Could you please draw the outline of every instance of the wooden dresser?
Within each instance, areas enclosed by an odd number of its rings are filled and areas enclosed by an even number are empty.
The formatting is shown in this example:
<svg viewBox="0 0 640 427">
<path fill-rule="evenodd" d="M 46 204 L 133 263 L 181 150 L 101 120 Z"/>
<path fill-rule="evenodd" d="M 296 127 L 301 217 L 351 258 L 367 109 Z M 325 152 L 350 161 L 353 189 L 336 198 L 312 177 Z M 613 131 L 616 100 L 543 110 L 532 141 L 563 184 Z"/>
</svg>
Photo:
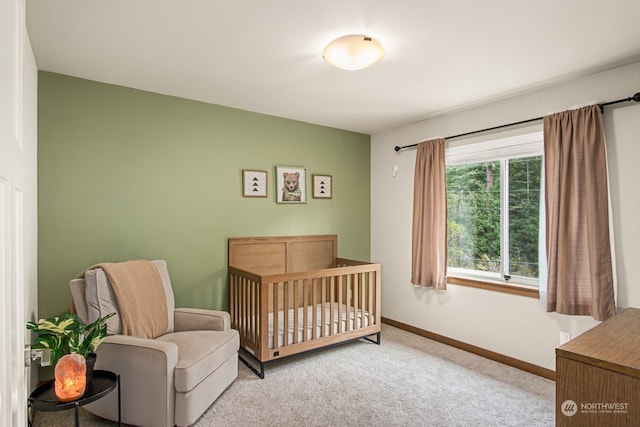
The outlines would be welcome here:
<svg viewBox="0 0 640 427">
<path fill-rule="evenodd" d="M 640 426 L 640 309 L 630 308 L 580 335 L 556 349 L 556 426 L 595 426 Z"/>
</svg>

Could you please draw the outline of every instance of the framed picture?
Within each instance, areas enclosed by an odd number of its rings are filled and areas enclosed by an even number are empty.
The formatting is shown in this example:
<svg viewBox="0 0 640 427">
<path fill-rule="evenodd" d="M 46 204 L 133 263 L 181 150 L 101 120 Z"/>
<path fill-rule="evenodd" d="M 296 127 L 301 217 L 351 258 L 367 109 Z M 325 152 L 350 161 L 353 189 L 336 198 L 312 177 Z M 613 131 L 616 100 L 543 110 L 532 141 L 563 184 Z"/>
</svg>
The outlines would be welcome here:
<svg viewBox="0 0 640 427">
<path fill-rule="evenodd" d="M 316 175 L 312 175 L 313 189 L 313 198 L 332 198 L 332 176 L 328 175 Z"/>
<path fill-rule="evenodd" d="M 306 169 L 302 167 L 276 166 L 276 199 L 278 203 L 306 203 L 307 199 L 306 184 Z"/>
<path fill-rule="evenodd" d="M 242 179 L 243 197 L 267 197 L 267 171 L 255 170 L 242 170 Z"/>
</svg>

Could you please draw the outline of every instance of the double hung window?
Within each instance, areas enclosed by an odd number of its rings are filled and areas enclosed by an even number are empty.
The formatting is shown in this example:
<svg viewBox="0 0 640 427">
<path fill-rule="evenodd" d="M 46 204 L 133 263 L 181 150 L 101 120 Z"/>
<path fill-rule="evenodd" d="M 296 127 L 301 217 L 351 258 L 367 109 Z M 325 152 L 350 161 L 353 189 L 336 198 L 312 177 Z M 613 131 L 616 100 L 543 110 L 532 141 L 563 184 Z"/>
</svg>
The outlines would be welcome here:
<svg viewBox="0 0 640 427">
<path fill-rule="evenodd" d="M 447 148 L 446 162 L 448 233 L 448 277 L 456 277 L 537 287 L 540 270 L 539 259 L 541 237 L 544 231 L 544 221 L 541 213 L 542 189 L 542 131 L 531 134 L 479 143 Z"/>
</svg>

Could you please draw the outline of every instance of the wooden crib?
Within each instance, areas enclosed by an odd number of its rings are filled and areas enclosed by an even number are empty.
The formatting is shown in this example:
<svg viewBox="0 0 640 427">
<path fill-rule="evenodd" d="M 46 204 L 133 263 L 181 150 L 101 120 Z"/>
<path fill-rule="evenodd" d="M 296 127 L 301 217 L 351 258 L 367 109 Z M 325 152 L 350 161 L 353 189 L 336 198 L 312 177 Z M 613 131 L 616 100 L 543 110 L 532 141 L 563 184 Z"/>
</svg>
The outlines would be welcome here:
<svg viewBox="0 0 640 427">
<path fill-rule="evenodd" d="M 265 362 L 306 351 L 360 338 L 380 344 L 381 313 L 380 309 L 381 285 L 380 264 L 337 258 L 337 235 L 314 235 L 306 236 L 229 238 L 228 243 L 228 265 L 230 288 L 230 312 L 232 328 L 239 330 L 241 351 L 240 359 L 257 375 L 264 379 L 264 366 Z M 259 365 L 259 370 L 241 355 L 246 351 Z M 375 341 L 370 337 L 375 335 Z"/>
</svg>

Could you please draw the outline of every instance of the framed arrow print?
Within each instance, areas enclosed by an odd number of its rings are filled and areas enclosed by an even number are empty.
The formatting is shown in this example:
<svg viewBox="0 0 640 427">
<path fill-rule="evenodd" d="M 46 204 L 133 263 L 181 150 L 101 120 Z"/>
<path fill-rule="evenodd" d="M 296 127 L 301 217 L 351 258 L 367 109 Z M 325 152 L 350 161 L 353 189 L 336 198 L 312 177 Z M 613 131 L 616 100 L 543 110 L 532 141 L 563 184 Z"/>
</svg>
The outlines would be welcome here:
<svg viewBox="0 0 640 427">
<path fill-rule="evenodd" d="M 313 198 L 332 198 L 332 177 L 329 175 L 312 175 L 313 187 Z"/>
<path fill-rule="evenodd" d="M 267 197 L 267 171 L 255 170 L 243 170 L 242 179 L 243 177 L 243 197 Z"/>
</svg>

